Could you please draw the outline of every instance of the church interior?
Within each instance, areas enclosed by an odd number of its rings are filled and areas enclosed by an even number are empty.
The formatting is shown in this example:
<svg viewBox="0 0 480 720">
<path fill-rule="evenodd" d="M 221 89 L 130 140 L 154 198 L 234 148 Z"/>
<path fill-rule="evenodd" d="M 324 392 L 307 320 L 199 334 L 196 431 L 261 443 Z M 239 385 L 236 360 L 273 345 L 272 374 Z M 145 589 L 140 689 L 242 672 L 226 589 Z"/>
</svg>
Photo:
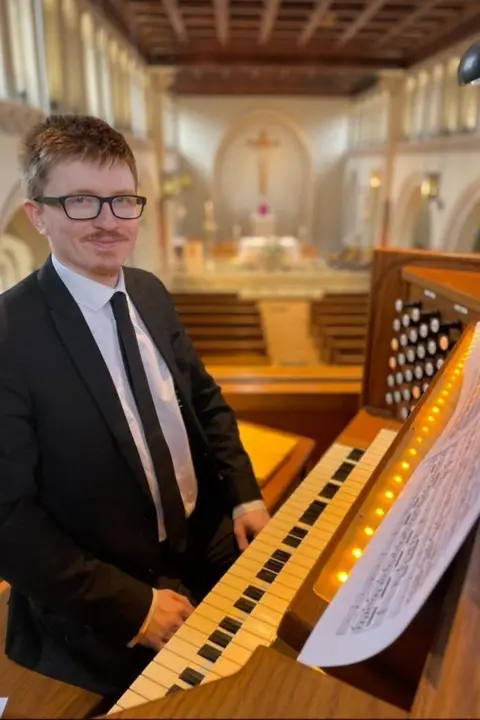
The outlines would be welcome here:
<svg viewBox="0 0 480 720">
<path fill-rule="evenodd" d="M 433 524 L 446 496 L 460 514 L 468 476 L 463 484 L 451 466 L 441 493 L 421 498 L 437 512 L 417 517 L 402 552 L 414 558 L 400 574 L 387 567 L 388 542 L 374 570 L 371 559 L 389 530 L 393 548 L 401 510 L 412 496 L 423 466 L 464 408 L 467 427 L 467 388 L 474 407 L 480 407 L 471 373 L 480 316 L 480 79 L 480 7 L 477 0 L 0 0 L 0 293 L 41 267 L 50 253 L 48 241 L 31 226 L 23 209 L 24 194 L 17 161 L 18 140 L 33 124 L 51 113 L 82 113 L 101 117 L 125 135 L 136 156 L 142 194 L 148 197 L 137 245 L 127 264 L 155 273 L 164 283 L 197 351 L 237 415 L 240 433 L 273 520 L 126 693 L 110 707 L 97 695 L 15 666 L 0 650 L 0 696 L 8 698 L 5 718 L 166 717 L 399 717 L 480 717 L 478 650 L 480 639 L 480 539 L 476 511 L 420 605 L 397 637 L 378 651 L 351 662 L 304 664 L 297 659 L 324 614 L 356 583 L 357 591 L 341 632 L 355 639 L 394 617 L 393 598 L 387 610 L 388 584 L 427 576 L 427 557 L 436 565 L 463 520 Z M 0 582 L 0 631 L 5 640 L 9 586 Z"/>
</svg>

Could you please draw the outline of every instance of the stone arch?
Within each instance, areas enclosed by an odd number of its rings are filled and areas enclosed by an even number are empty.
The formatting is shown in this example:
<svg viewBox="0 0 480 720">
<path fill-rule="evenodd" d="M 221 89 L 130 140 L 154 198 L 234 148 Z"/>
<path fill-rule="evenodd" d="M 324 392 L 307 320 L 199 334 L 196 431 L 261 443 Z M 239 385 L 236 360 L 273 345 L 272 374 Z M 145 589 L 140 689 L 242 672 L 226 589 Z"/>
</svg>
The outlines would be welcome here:
<svg viewBox="0 0 480 720">
<path fill-rule="evenodd" d="M 475 217 L 480 207 L 480 178 L 467 186 L 459 196 L 450 211 L 443 235 L 441 249 L 444 251 L 473 252 L 475 247 L 476 241 L 475 233 L 472 232 L 470 247 L 468 247 L 468 235 L 470 231 L 474 231 L 473 225 L 475 221 Z"/>
<path fill-rule="evenodd" d="M 3 290 L 13 285 L 29 275 L 35 268 L 34 258 L 33 254 L 27 244 L 18 238 L 5 233 L 0 235 L 0 263 L 1 269 L 0 273 L 2 281 Z"/>
<path fill-rule="evenodd" d="M 21 180 L 17 180 L 14 184 L 0 208 L 0 233 L 2 233 L 7 226 L 12 217 L 22 208 L 23 201 L 25 200 L 25 196 Z"/>
<path fill-rule="evenodd" d="M 405 182 L 400 192 L 391 228 L 389 245 L 397 247 L 410 247 L 428 249 L 431 245 L 431 239 L 432 231 L 431 226 L 430 205 L 428 199 L 422 196 L 421 187 L 423 176 L 419 173 L 413 173 Z"/>
<path fill-rule="evenodd" d="M 22 204 L 8 217 L 0 234 L 2 238 L 10 238 L 10 243 L 17 242 L 24 250 L 18 250 L 17 257 L 22 269 L 20 277 L 24 277 L 35 269 L 40 267 L 45 261 L 50 253 L 50 247 L 47 239 L 42 235 L 32 226 L 25 213 Z"/>
<path fill-rule="evenodd" d="M 273 209 L 282 219 L 283 228 L 288 230 L 282 234 L 292 234 L 297 232 L 299 224 L 307 224 L 307 233 L 311 230 L 313 211 L 314 174 L 313 151 L 303 131 L 293 118 L 284 112 L 269 108 L 251 108 L 233 121 L 223 136 L 217 148 L 213 169 L 212 193 L 220 232 L 230 230 L 235 223 L 240 223 L 244 232 L 248 235 L 249 227 L 242 227 L 249 222 L 249 212 L 254 210 L 260 199 L 257 186 L 245 184 L 242 190 L 245 196 L 240 196 L 231 190 L 235 181 L 235 172 L 242 172 L 241 168 L 228 170 L 227 158 L 234 153 L 241 162 L 248 163 L 248 155 L 242 156 L 237 145 L 241 136 L 248 132 L 257 133 L 259 127 L 271 128 L 283 137 L 285 150 L 294 164 L 291 179 L 288 173 L 272 173 L 274 189 L 268 199 L 272 201 Z M 280 182 L 281 177 L 292 183 L 290 192 L 283 191 Z M 277 202 L 280 195 L 286 198 L 286 202 Z M 282 206 L 275 208 L 275 203 Z"/>
</svg>

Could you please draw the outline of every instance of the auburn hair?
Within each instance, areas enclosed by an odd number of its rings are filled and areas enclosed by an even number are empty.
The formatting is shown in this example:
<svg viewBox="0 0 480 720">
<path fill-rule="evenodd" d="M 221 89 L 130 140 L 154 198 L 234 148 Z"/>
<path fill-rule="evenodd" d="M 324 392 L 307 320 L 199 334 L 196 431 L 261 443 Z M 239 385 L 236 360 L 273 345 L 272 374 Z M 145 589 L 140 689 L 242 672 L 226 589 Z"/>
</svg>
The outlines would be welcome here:
<svg viewBox="0 0 480 720">
<path fill-rule="evenodd" d="M 41 196 L 51 171 L 58 163 L 74 160 L 88 161 L 104 165 L 108 165 L 123 161 L 131 170 L 136 186 L 138 185 L 138 174 L 134 155 L 124 136 L 104 121 L 96 117 L 86 115 L 61 114 L 49 116 L 28 131 L 21 144 L 19 156 L 23 179 L 27 196 L 30 199 Z"/>
</svg>

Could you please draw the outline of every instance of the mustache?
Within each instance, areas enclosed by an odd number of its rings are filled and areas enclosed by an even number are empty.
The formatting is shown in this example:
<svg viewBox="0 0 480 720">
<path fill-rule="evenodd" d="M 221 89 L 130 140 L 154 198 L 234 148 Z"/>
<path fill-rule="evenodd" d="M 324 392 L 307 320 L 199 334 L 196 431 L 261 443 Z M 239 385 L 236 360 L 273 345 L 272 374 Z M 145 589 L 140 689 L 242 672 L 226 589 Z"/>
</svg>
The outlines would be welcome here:
<svg viewBox="0 0 480 720">
<path fill-rule="evenodd" d="M 110 242 L 127 241 L 128 237 L 124 234 L 120 232 L 103 232 L 99 231 L 97 232 L 89 234 L 83 238 L 84 242 Z"/>
</svg>

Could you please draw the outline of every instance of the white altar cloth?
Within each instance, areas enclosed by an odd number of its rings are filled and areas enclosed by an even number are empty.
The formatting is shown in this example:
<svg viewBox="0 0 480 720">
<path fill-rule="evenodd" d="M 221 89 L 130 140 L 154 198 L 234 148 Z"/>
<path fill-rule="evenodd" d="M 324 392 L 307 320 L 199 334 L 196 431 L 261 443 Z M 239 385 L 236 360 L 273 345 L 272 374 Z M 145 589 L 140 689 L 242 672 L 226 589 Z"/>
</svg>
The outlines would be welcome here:
<svg viewBox="0 0 480 720">
<path fill-rule="evenodd" d="M 242 237 L 239 241 L 239 249 L 236 264 L 243 266 L 254 266 L 260 268 L 267 266 L 290 267 L 298 267 L 301 263 L 301 258 L 300 247 L 298 239 L 290 236 L 276 237 L 248 236 L 250 237 Z"/>
</svg>

